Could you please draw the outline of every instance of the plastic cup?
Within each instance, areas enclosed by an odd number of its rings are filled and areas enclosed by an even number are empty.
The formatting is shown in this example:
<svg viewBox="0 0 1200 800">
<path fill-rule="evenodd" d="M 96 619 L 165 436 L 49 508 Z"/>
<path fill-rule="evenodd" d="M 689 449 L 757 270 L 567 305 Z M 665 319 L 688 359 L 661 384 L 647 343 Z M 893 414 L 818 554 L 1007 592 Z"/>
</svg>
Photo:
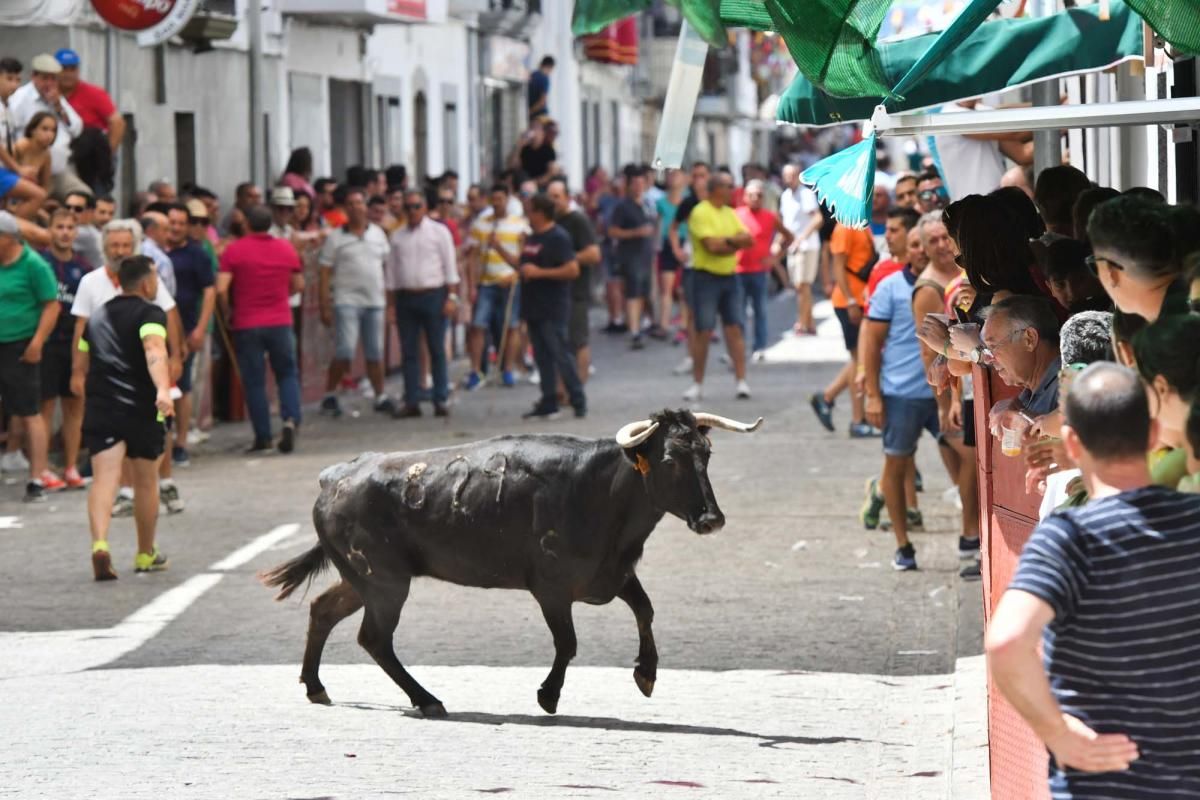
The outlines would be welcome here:
<svg viewBox="0 0 1200 800">
<path fill-rule="evenodd" d="M 1006 426 L 1002 426 L 1001 431 L 1001 450 L 1002 454 L 1008 457 L 1016 457 L 1020 455 L 1022 451 L 1021 442 L 1023 431 L 1016 428 Z"/>
</svg>

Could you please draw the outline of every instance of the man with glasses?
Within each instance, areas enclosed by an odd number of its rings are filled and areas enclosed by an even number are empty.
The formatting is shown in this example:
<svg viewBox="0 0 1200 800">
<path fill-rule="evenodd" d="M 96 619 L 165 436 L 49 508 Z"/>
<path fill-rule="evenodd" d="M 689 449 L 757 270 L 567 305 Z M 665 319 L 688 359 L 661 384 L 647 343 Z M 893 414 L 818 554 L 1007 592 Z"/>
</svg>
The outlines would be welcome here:
<svg viewBox="0 0 1200 800">
<path fill-rule="evenodd" d="M 100 230 L 94 223 L 94 212 L 96 202 L 92 195 L 84 192 L 71 192 L 66 197 L 62 206 L 74 214 L 77 227 L 77 238 L 75 248 L 89 264 L 98 265 L 104 263 L 104 256 L 102 247 Z"/>
<path fill-rule="evenodd" d="M 417 191 L 408 191 L 405 197 L 406 224 L 393 234 L 385 267 L 385 287 L 394 297 L 396 322 L 401 343 L 405 391 L 404 406 L 396 415 L 401 418 L 419 417 L 422 413 L 419 404 L 422 372 L 420 352 L 422 333 L 428 346 L 433 384 L 434 415 L 438 417 L 448 417 L 448 371 L 445 344 L 447 320 L 457 311 L 459 278 L 454 243 L 449 228 L 428 217 L 423 195 Z"/>
<path fill-rule="evenodd" d="M 970 353 L 972 360 L 987 363 L 1007 385 L 1023 387 L 1016 399 L 998 401 L 989 414 L 989 427 L 995 436 L 1004 427 L 1011 427 L 1022 413 L 1032 418 L 1049 413 L 1058 408 L 1058 381 L 1060 369 L 1059 336 L 1060 326 L 1050 301 L 1043 297 L 1016 295 L 1005 299 L 990 307 L 981 334 L 983 344 Z"/>
<path fill-rule="evenodd" d="M 366 198 L 362 189 L 353 188 L 345 191 L 344 200 L 347 221 L 345 225 L 330 229 L 319 255 L 319 295 L 322 324 L 335 327 L 335 354 L 328 371 L 325 396 L 320 407 L 321 414 L 340 417 L 342 413 L 336 392 L 352 361 L 361 337 L 368 378 L 375 392 L 375 411 L 392 414 L 395 409 L 384 388 L 383 347 L 385 307 L 384 265 L 389 249 L 386 233 L 368 220 Z"/>
<path fill-rule="evenodd" d="M 929 171 L 919 176 L 917 180 L 917 192 L 916 199 L 918 209 L 922 214 L 944 209 L 950 203 L 950 197 L 939 174 L 935 171 Z"/>
</svg>

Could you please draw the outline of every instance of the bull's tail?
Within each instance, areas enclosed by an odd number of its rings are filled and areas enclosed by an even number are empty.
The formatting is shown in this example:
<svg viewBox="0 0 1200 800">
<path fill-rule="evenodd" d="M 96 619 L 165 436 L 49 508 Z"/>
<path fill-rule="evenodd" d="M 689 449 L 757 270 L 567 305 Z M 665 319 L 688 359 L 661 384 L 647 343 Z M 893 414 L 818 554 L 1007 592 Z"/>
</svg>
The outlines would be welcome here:
<svg viewBox="0 0 1200 800">
<path fill-rule="evenodd" d="M 329 557 L 322 544 L 318 543 L 314 548 L 272 569 L 261 572 L 258 576 L 261 582 L 267 587 L 280 587 L 280 592 L 276 595 L 275 600 L 282 600 L 288 597 L 303 584 L 309 583 L 329 566 Z"/>
</svg>

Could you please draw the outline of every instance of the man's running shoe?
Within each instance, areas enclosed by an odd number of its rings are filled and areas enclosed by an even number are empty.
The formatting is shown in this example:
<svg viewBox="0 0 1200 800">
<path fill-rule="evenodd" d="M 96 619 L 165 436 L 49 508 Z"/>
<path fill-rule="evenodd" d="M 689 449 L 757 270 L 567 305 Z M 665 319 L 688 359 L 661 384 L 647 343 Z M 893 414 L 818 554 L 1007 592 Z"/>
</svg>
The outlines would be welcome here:
<svg viewBox="0 0 1200 800">
<path fill-rule="evenodd" d="M 39 481 L 29 481 L 26 485 L 25 493 L 23 498 L 24 502 L 32 503 L 37 502 L 43 502 L 47 499 L 47 495 L 45 489 Z"/>
<path fill-rule="evenodd" d="M 250 447 L 243 451 L 245 455 L 255 455 L 270 452 L 273 448 L 272 443 L 270 439 L 262 439 L 256 438 Z"/>
<path fill-rule="evenodd" d="M 0 472 L 18 474 L 27 474 L 30 468 L 30 464 L 24 455 L 19 449 L 11 452 L 7 452 L 0 456 Z"/>
<path fill-rule="evenodd" d="M 44 470 L 38 480 L 46 492 L 56 492 L 66 488 L 66 483 L 50 470 Z"/>
<path fill-rule="evenodd" d="M 155 547 L 153 553 L 138 553 L 135 558 L 135 572 L 140 573 L 145 573 L 166 570 L 168 567 L 168 558 Z"/>
<path fill-rule="evenodd" d="M 849 437 L 853 439 L 869 438 L 881 435 L 877 429 L 865 422 L 856 422 L 849 425 Z"/>
<path fill-rule="evenodd" d="M 166 507 L 168 514 L 177 514 L 185 511 L 185 504 L 181 498 L 177 486 L 173 483 L 159 486 L 160 502 Z"/>
<path fill-rule="evenodd" d="M 101 581 L 116 580 L 118 576 L 112 565 L 111 555 L 109 551 L 106 543 L 97 543 L 93 545 L 92 562 L 94 577 L 94 581 Z"/>
<path fill-rule="evenodd" d="M 906 528 L 909 531 L 924 532 L 923 513 L 918 509 L 907 509 L 906 514 L 907 525 Z M 880 529 L 884 531 L 890 531 L 893 523 L 889 520 L 884 520 L 880 525 Z"/>
<path fill-rule="evenodd" d="M 980 551 L 980 541 L 979 537 L 968 538 L 959 536 L 958 545 L 958 557 L 963 560 L 972 559 L 977 559 Z"/>
<path fill-rule="evenodd" d="M 171 458 L 174 466 L 181 467 L 186 467 L 190 466 L 190 457 L 188 451 L 183 447 L 176 446 L 172 448 Z"/>
<path fill-rule="evenodd" d="M 321 401 L 320 414 L 337 418 L 342 415 L 342 410 L 339 402 L 336 396 L 332 395 L 328 395 Z"/>
<path fill-rule="evenodd" d="M 828 431 L 834 432 L 835 428 L 832 415 L 834 404 L 825 400 L 823 395 L 815 392 L 810 398 L 810 403 L 819 421 Z"/>
<path fill-rule="evenodd" d="M 286 454 L 293 452 L 295 445 L 295 439 L 296 429 L 294 423 L 290 421 L 286 421 L 283 425 L 278 446 L 280 452 Z"/>
<path fill-rule="evenodd" d="M 864 502 L 860 512 L 860 520 L 866 530 L 874 530 L 880 526 L 880 516 L 885 504 L 884 498 L 878 491 L 878 480 L 873 476 L 867 480 Z"/>
<path fill-rule="evenodd" d="M 556 408 L 551 408 L 538 403 L 529 411 L 522 415 L 522 420 L 535 421 L 551 421 L 560 418 L 560 411 Z"/>
<path fill-rule="evenodd" d="M 67 489 L 84 489 L 88 484 L 88 480 L 81 476 L 79 471 L 74 467 L 70 467 L 64 472 L 63 479 Z"/>
<path fill-rule="evenodd" d="M 122 493 L 118 495 L 113 507 L 112 516 L 115 518 L 133 516 L 134 510 L 134 504 L 132 495 L 127 495 Z"/>
<path fill-rule="evenodd" d="M 624 323 L 620 323 L 612 321 L 601 330 L 607 334 L 621 334 L 629 332 L 629 326 Z"/>
<path fill-rule="evenodd" d="M 923 477 L 919 469 L 915 469 L 915 478 L 914 483 L 916 492 L 924 492 L 924 486 Z"/>
<path fill-rule="evenodd" d="M 899 571 L 913 571 L 918 569 L 914 546 L 910 543 L 896 550 L 892 564 L 894 570 Z"/>
<path fill-rule="evenodd" d="M 672 369 L 672 373 L 676 375 L 683 375 L 692 371 L 693 367 L 693 359 L 689 356 L 687 356 Z"/>
<path fill-rule="evenodd" d="M 735 395 L 736 399 L 751 399 L 751 391 L 745 379 L 737 381 Z"/>
<path fill-rule="evenodd" d="M 482 379 L 477 371 L 472 371 L 465 377 L 463 384 L 463 388 L 468 391 L 474 391 L 481 385 Z"/>
<path fill-rule="evenodd" d="M 961 569 L 959 573 L 960 578 L 966 581 L 975 581 L 981 579 L 981 566 L 979 560 L 973 560 Z"/>
<path fill-rule="evenodd" d="M 694 383 L 682 394 L 682 399 L 687 402 L 696 402 L 703 398 L 703 392 L 702 385 L 698 383 Z"/>
<path fill-rule="evenodd" d="M 511 388 L 515 387 L 517 380 L 512 370 L 505 370 L 501 373 L 502 379 L 502 385 L 506 388 Z"/>
</svg>

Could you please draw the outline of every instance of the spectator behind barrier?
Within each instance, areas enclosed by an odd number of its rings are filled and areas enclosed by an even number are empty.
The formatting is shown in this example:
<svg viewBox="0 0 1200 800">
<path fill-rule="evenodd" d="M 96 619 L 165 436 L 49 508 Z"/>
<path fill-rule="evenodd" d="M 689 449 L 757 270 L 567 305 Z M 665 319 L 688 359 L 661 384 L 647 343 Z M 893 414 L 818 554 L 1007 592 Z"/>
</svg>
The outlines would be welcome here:
<svg viewBox="0 0 1200 800">
<path fill-rule="evenodd" d="M 1186 288 L 1179 282 L 1184 258 L 1200 248 L 1200 212 L 1189 206 L 1172 206 L 1138 196 L 1122 196 L 1100 204 L 1091 214 L 1088 224 L 1088 234 L 1093 246 L 1094 257 L 1090 263 L 1113 302 L 1122 311 L 1139 314 L 1151 323 L 1164 313 L 1176 313 L 1186 310 Z"/>
<path fill-rule="evenodd" d="M 1077 198 L 1072 211 L 1073 225 L 1073 237 L 1091 248 L 1091 243 L 1087 233 L 1087 224 L 1091 213 L 1099 204 L 1120 196 L 1120 192 L 1109 187 L 1096 187 L 1083 191 Z"/>
<path fill-rule="evenodd" d="M 969 282 L 980 292 L 1033 295 L 1043 294 L 1032 274 L 1035 260 L 1028 241 L 1042 236 L 1045 229 L 1031 200 L 1020 189 L 1000 189 L 987 195 L 970 195 L 945 208 L 943 221 L 958 247 L 960 264 L 966 271 Z"/>
<path fill-rule="evenodd" d="M 1087 506 L 1051 516 L 1037 527 L 1024 549 L 1015 574 L 991 620 L 985 641 L 991 678 L 1052 754 L 1048 789 L 1056 797 L 1146 797 L 1178 793 L 1195 795 L 1200 784 L 1200 762 L 1193 756 L 1200 746 L 1200 676 L 1194 667 L 1200 634 L 1192 621 L 1200 615 L 1200 585 L 1193 579 L 1200 566 L 1200 499 L 1150 485 L 1145 449 L 1156 438 L 1144 388 L 1131 370 L 1108 363 L 1093 365 L 1080 374 L 1065 401 L 1064 443 L 1080 466 L 1092 500 Z M 1038 644 L 1048 654 L 1043 666 Z"/>
<path fill-rule="evenodd" d="M 1138 368 L 1152 395 L 1151 410 L 1158 424 L 1162 448 L 1155 452 L 1152 462 L 1152 473 L 1155 483 L 1174 488 L 1187 472 L 1186 462 L 1185 433 L 1189 410 L 1200 389 L 1200 317 L 1188 314 L 1167 316 L 1144 330 L 1134 338 L 1134 350 Z"/>
<path fill-rule="evenodd" d="M 1087 267 L 1088 246 L 1082 242 L 1053 233 L 1049 233 L 1030 242 L 1038 266 L 1052 297 L 1072 314 L 1089 310 L 1107 310 L 1111 308 L 1111 302 L 1098 279 Z"/>
<path fill-rule="evenodd" d="M 1034 195 L 1035 201 L 1048 230 L 1068 237 L 1074 235 L 1074 219 L 1072 213 L 1075 204 L 1080 194 L 1089 189 L 1092 185 L 1086 174 L 1076 167 L 1064 165 L 1045 168 L 1037 177 Z"/>
</svg>

